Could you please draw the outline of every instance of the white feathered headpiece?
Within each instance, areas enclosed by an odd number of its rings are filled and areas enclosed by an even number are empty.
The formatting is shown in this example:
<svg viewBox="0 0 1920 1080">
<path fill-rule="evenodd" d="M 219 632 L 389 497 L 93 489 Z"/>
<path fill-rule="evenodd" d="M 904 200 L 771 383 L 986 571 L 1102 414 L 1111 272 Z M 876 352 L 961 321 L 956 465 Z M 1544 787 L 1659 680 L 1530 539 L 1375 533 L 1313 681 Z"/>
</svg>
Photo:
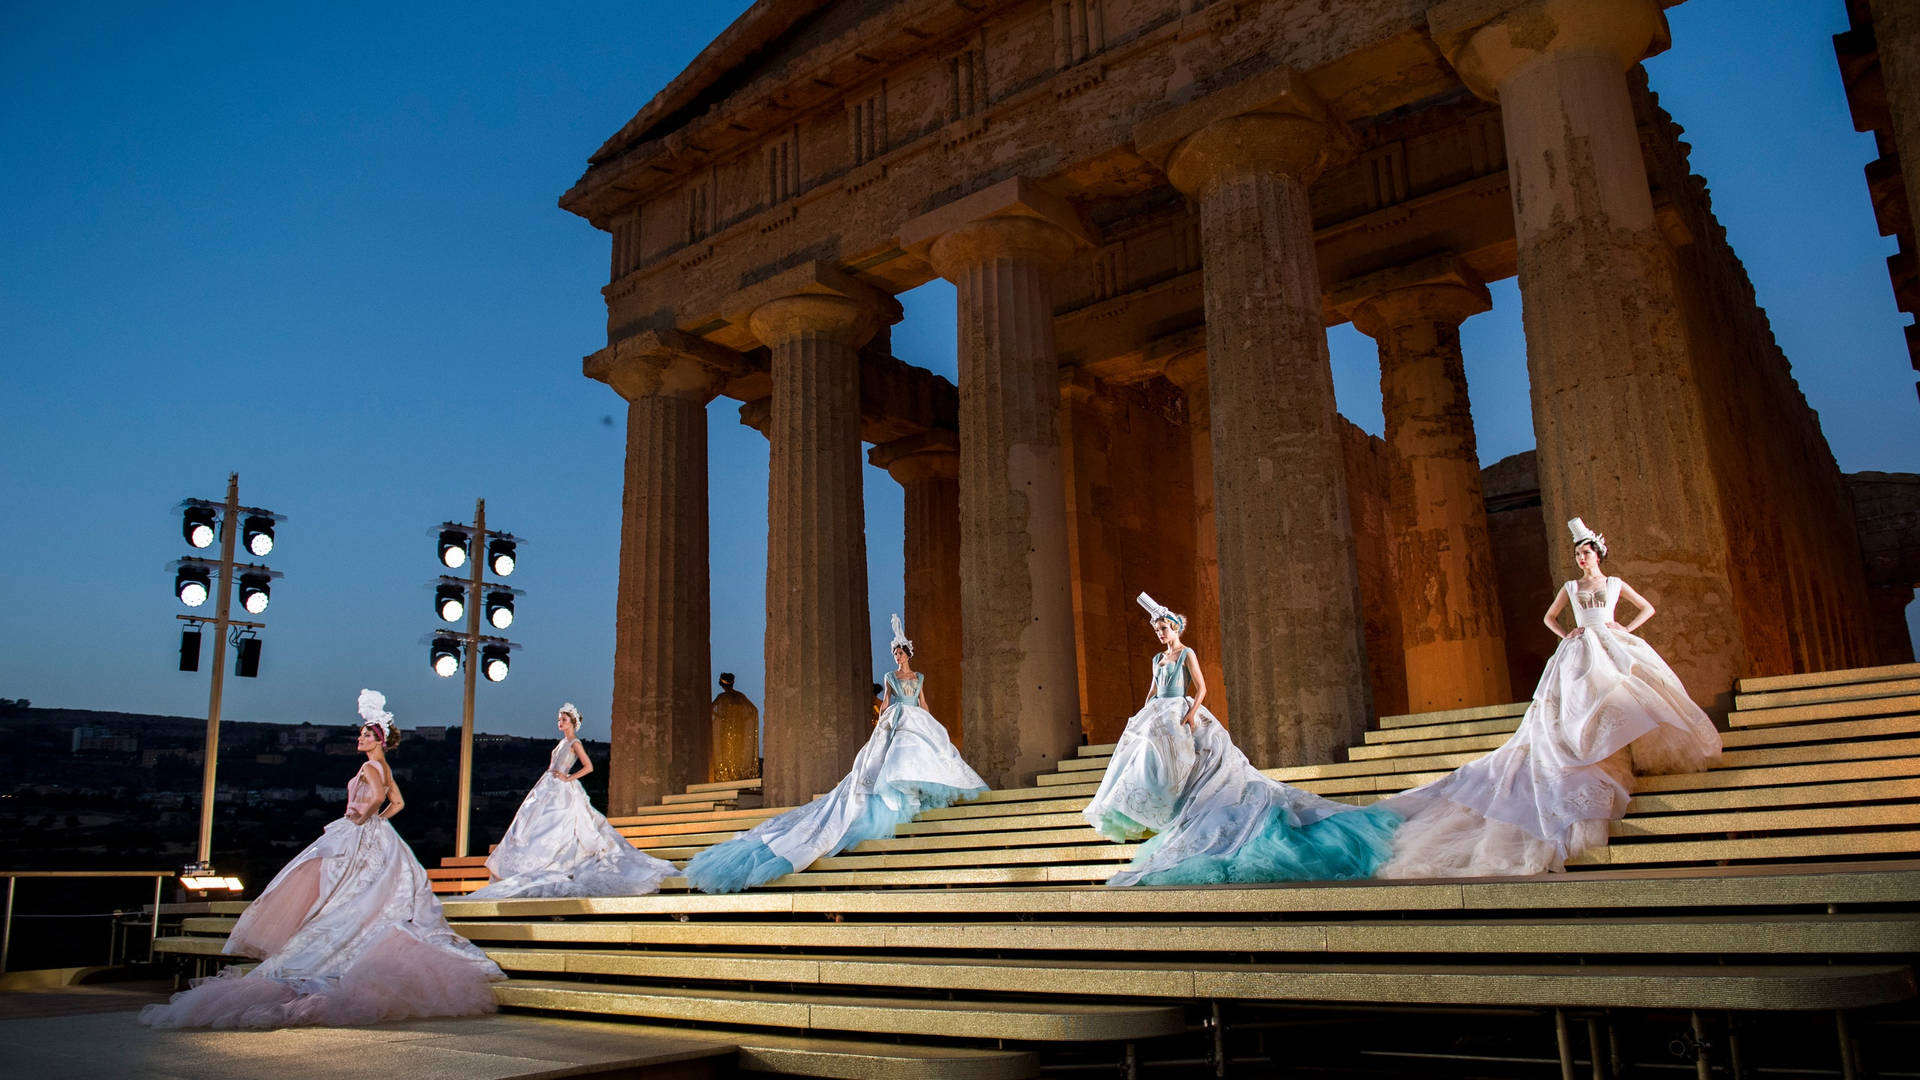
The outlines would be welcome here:
<svg viewBox="0 0 1920 1080">
<path fill-rule="evenodd" d="M 889 617 L 893 634 L 890 648 L 905 647 L 910 655 L 913 651 L 913 643 L 904 635 L 904 627 L 901 615 L 893 614 Z"/>
<path fill-rule="evenodd" d="M 1603 535 L 1588 528 L 1581 518 L 1577 517 L 1567 523 L 1575 547 L 1584 542 L 1591 543 L 1602 558 L 1608 555 L 1607 545 Z"/>
<path fill-rule="evenodd" d="M 378 727 L 383 742 L 389 737 L 393 728 L 393 715 L 385 710 L 386 698 L 381 692 L 370 689 L 361 689 L 358 700 L 358 712 L 363 721 L 363 726 Z"/>
<path fill-rule="evenodd" d="M 561 705 L 558 712 L 571 718 L 577 731 L 584 721 L 577 706 L 570 702 L 566 702 Z"/>
<path fill-rule="evenodd" d="M 1160 604 L 1143 591 L 1137 596 L 1137 601 L 1149 614 L 1150 622 L 1164 619 L 1170 621 L 1179 631 L 1184 631 L 1186 623 L 1185 617 Z"/>
</svg>

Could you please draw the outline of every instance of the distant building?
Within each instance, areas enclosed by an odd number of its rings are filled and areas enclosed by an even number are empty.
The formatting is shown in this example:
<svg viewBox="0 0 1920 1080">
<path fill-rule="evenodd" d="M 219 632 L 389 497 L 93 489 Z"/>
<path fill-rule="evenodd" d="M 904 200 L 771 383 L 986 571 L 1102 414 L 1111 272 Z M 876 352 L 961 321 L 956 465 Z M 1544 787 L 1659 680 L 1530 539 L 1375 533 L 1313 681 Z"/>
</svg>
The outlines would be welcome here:
<svg viewBox="0 0 1920 1080">
<path fill-rule="evenodd" d="M 343 727 L 327 725 L 316 725 L 304 722 L 296 727 L 286 728 L 279 733 L 279 743 L 284 748 L 310 748 L 323 745 L 344 737 L 347 729 Z"/>
<path fill-rule="evenodd" d="M 446 726 L 420 726 L 413 729 L 408 733 L 414 737 L 427 741 L 442 742 L 458 729 Z"/>
<path fill-rule="evenodd" d="M 116 731 L 110 728 L 84 726 L 73 729 L 71 752 L 75 754 L 88 753 L 136 753 L 139 749 L 137 736 Z"/>
</svg>

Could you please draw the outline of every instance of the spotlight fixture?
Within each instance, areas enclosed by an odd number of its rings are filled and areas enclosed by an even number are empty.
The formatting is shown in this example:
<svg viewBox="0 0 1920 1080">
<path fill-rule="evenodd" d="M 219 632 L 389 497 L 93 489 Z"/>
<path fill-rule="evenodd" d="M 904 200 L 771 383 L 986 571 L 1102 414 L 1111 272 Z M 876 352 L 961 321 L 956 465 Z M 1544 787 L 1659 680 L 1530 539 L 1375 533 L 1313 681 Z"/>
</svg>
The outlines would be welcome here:
<svg viewBox="0 0 1920 1080">
<path fill-rule="evenodd" d="M 488 543 L 488 552 L 489 564 L 493 573 L 497 576 L 503 577 L 511 575 L 516 565 L 516 544 L 513 540 L 494 538 Z"/>
<path fill-rule="evenodd" d="M 182 529 L 184 539 L 193 547 L 203 549 L 210 547 L 216 538 L 215 525 L 215 513 L 210 507 L 189 506 L 184 509 Z"/>
<path fill-rule="evenodd" d="M 181 869 L 178 874 L 178 880 L 185 889 L 198 892 L 215 891 L 240 892 L 244 887 L 239 877 L 219 874 L 210 863 L 203 861 L 189 864 Z"/>
<path fill-rule="evenodd" d="M 256 515 L 247 517 L 244 522 L 243 533 L 243 542 L 246 550 L 256 557 L 264 557 L 273 550 L 275 541 L 273 523 L 270 517 Z"/>
<path fill-rule="evenodd" d="M 448 529 L 440 532 L 438 541 L 440 561 L 449 569 L 457 569 L 465 565 L 468 556 L 469 538 L 465 531 Z"/>
<path fill-rule="evenodd" d="M 488 622 L 495 628 L 503 630 L 508 628 L 514 619 L 513 593 L 506 591 L 495 591 L 487 594 L 485 610 Z"/>
<path fill-rule="evenodd" d="M 485 645 L 482 650 L 482 672 L 488 680 L 497 683 L 502 681 L 507 677 L 509 669 L 508 648 L 502 645 Z"/>
<path fill-rule="evenodd" d="M 197 627 L 190 626 L 182 631 L 179 656 L 179 670 L 186 672 L 198 672 L 202 634 Z"/>
<path fill-rule="evenodd" d="M 234 644 L 236 649 L 235 668 L 234 673 L 236 677 L 255 679 L 258 675 L 262 646 L 261 638 L 249 635 L 235 639 Z"/>
<path fill-rule="evenodd" d="M 256 615 L 264 612 L 270 602 L 270 588 L 268 575 L 262 573 L 242 573 L 239 582 L 239 594 L 243 606 L 248 612 Z"/>
<path fill-rule="evenodd" d="M 435 673 L 442 678 L 450 678 L 460 669 L 460 644 L 456 639 L 449 637 L 437 637 L 433 640 L 430 650 L 430 663 Z"/>
<path fill-rule="evenodd" d="M 183 604 L 189 607 L 198 607 L 205 603 L 210 593 L 211 573 L 205 566 L 183 565 L 176 572 L 176 594 Z"/>
<path fill-rule="evenodd" d="M 456 623 L 465 615 L 465 589 L 457 585 L 443 584 L 436 587 L 435 610 L 442 620 L 449 623 Z"/>
</svg>

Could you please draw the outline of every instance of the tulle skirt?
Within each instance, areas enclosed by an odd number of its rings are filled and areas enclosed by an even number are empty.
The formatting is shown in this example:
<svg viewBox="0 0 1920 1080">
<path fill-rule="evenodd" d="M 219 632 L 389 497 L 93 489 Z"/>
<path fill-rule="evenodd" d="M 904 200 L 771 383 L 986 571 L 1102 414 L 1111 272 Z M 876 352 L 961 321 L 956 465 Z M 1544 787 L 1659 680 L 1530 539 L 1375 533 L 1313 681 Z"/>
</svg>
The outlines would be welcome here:
<svg viewBox="0 0 1920 1080">
<path fill-rule="evenodd" d="M 593 806 L 580 782 L 561 779 L 549 772 L 543 775 L 524 800 L 502 840 L 486 861 L 495 881 L 467 898 L 474 899 L 579 896 L 634 896 L 655 893 L 663 880 L 676 873 L 674 865 L 641 852 L 619 834 Z"/>
<path fill-rule="evenodd" d="M 1129 865 L 1108 880 L 1109 885 L 1336 880 L 1370 877 L 1389 855 L 1400 816 L 1386 809 L 1354 807 L 1317 796 L 1261 775 L 1232 742 L 1224 727 L 1202 706 L 1191 729 L 1180 723 L 1191 703 L 1191 698 L 1154 698 L 1129 720 L 1096 794 L 1083 813 L 1090 824 L 1107 838 L 1125 842 L 1153 833 Z"/>
<path fill-rule="evenodd" d="M 1394 855 L 1380 875 L 1395 878 L 1528 875 L 1563 869 L 1567 859 L 1607 842 L 1611 822 L 1625 815 L 1635 776 L 1703 771 L 1720 761 L 1721 739 L 1709 718 L 1694 704 L 1671 669 L 1644 640 L 1624 632 L 1597 625 L 1563 641 L 1546 666 L 1533 699 L 1513 736 L 1499 748 L 1437 781 L 1378 803 L 1407 818 L 1394 841 Z"/>
<path fill-rule="evenodd" d="M 852 770 L 828 794 L 771 819 L 695 856 L 683 871 L 690 885 L 706 893 L 736 892 L 774 880 L 866 840 L 892 836 L 897 827 L 925 810 L 944 807 L 986 792 L 988 786 L 962 759 L 937 720 L 919 707 L 896 703 L 882 714 L 869 739 L 857 755 Z"/>
<path fill-rule="evenodd" d="M 357 1025 L 410 1017 L 475 1015 L 495 1008 L 489 983 L 506 977 L 484 953 L 450 930 L 419 862 L 387 821 L 376 817 L 357 825 L 344 817 L 328 825 L 320 838 L 289 863 L 241 916 L 222 951 L 264 961 L 244 975 L 233 969 L 195 983 L 163 1005 L 149 1005 L 140 1012 L 140 1022 L 155 1027 L 268 1028 L 301 1025 Z"/>
</svg>

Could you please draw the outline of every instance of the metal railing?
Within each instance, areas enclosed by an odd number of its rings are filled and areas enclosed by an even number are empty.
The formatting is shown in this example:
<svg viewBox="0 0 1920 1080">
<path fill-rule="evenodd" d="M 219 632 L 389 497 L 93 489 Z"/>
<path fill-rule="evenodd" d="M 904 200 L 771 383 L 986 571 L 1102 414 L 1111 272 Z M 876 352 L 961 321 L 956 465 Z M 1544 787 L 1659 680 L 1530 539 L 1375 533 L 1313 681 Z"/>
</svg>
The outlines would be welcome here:
<svg viewBox="0 0 1920 1080">
<path fill-rule="evenodd" d="M 11 939 L 17 884 L 21 878 L 62 879 L 149 878 L 154 879 L 152 916 L 149 931 L 150 957 L 152 947 L 158 936 L 162 893 L 166 880 L 174 876 L 174 871 L 21 871 L 0 870 L 0 876 L 6 879 L 4 918 L 0 920 L 0 975 L 6 972 Z M 115 918 L 116 942 L 119 912 L 110 912 L 97 917 Z"/>
</svg>

